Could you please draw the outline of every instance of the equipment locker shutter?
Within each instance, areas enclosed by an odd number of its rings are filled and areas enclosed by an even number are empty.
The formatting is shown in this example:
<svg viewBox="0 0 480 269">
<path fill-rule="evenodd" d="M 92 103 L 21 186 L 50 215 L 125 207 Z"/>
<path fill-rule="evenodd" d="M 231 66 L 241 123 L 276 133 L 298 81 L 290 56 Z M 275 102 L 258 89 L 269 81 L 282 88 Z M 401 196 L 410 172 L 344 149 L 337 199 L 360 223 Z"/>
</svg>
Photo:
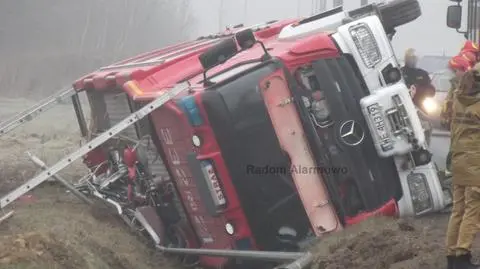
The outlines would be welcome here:
<svg viewBox="0 0 480 269">
<path fill-rule="evenodd" d="M 104 97 L 106 108 L 107 113 L 110 120 L 110 126 L 113 126 L 130 115 L 131 113 L 126 93 L 106 93 Z M 138 138 L 134 125 L 128 126 L 128 128 L 121 132 L 121 135 L 125 136 L 136 141 Z"/>
<path fill-rule="evenodd" d="M 121 133 L 121 134 L 136 141 L 140 139 L 146 151 L 150 172 L 157 177 L 162 177 L 163 180 L 169 180 L 169 176 L 165 166 L 150 136 L 148 116 L 137 123 L 138 135 L 134 124 Z M 105 101 L 110 121 L 112 126 L 124 119 L 133 112 L 130 107 L 134 106 L 136 110 L 140 109 L 143 106 L 137 103 L 131 105 L 129 97 L 126 93 L 119 93 L 117 94 L 105 94 Z"/>
</svg>

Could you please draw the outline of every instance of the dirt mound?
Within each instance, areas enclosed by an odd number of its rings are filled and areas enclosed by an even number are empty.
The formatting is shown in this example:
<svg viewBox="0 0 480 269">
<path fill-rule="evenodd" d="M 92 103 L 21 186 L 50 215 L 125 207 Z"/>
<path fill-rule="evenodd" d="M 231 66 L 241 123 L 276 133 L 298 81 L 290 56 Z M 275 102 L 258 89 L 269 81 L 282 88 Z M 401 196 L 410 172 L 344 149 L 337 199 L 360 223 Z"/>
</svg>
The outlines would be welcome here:
<svg viewBox="0 0 480 269">
<path fill-rule="evenodd" d="M 15 203 L 15 215 L 0 225 L 0 269 L 50 268 L 117 269 L 143 268 L 147 269 L 170 268 L 179 268 L 150 248 L 115 215 L 106 213 L 99 218 L 92 213 L 92 208 L 82 203 L 75 197 L 65 192 L 63 188 L 55 184 L 47 184 L 40 187 L 32 193 L 30 199 L 21 199 Z"/>
<path fill-rule="evenodd" d="M 23 264 L 27 268 L 28 264 L 34 264 L 40 268 L 86 268 L 85 259 L 73 250 L 66 248 L 64 244 L 55 239 L 54 234 L 28 233 L 26 234 L 19 234 L 0 237 L 1 246 L 0 244 L 0 267 L 11 268 L 12 264 Z"/>
<path fill-rule="evenodd" d="M 314 249 L 317 258 L 312 269 L 415 269 L 419 268 L 426 269 L 436 269 L 444 267 L 445 263 L 443 250 L 444 230 L 439 227 L 435 227 L 435 223 L 420 220 L 397 220 L 386 218 L 374 218 L 334 236 L 324 239 Z M 441 221 L 445 223 L 445 216 L 441 216 Z"/>
</svg>

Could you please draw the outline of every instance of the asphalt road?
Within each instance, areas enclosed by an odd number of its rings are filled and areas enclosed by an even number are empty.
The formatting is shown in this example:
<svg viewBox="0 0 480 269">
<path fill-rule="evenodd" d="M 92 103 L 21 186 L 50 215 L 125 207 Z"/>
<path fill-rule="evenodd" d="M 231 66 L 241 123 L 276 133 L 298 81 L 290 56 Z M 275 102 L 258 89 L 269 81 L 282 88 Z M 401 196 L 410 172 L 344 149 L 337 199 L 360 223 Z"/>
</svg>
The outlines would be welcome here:
<svg viewBox="0 0 480 269">
<path fill-rule="evenodd" d="M 433 154 L 433 158 L 436 163 L 441 170 L 445 169 L 445 167 L 446 157 L 449 150 L 450 142 L 450 137 L 442 133 L 438 133 L 434 132 L 431 139 L 430 146 L 430 150 Z"/>
</svg>

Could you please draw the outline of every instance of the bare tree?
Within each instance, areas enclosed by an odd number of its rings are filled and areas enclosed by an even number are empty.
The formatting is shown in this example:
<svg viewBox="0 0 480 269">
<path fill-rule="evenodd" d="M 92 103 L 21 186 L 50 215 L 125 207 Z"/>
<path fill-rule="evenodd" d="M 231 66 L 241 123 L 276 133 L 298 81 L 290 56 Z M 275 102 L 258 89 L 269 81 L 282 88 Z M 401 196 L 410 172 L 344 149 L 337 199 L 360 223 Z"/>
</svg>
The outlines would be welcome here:
<svg viewBox="0 0 480 269">
<path fill-rule="evenodd" d="M 26 92 L 41 95 L 55 91 L 87 72 L 116 60 L 175 43 L 188 38 L 192 21 L 189 11 L 188 0 L 128 0 L 120 1 L 86 0 L 79 1 L 71 0 L 17 0 L 13 1 L 0 1 L 0 75 L 1 93 L 5 95 Z"/>
<path fill-rule="evenodd" d="M 326 11 L 327 1 L 325 0 L 320 0 L 320 11 L 322 12 Z"/>
</svg>

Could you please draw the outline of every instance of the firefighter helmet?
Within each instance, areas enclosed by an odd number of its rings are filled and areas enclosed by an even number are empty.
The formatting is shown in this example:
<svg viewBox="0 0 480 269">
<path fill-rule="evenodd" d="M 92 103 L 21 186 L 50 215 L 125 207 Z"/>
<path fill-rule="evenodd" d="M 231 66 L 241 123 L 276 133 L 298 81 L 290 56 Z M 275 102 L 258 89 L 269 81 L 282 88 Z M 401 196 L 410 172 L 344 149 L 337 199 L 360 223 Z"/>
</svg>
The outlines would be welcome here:
<svg viewBox="0 0 480 269">
<path fill-rule="evenodd" d="M 461 51 L 467 51 L 475 53 L 479 53 L 480 51 L 479 45 L 476 43 L 470 40 L 467 40 L 464 45 Z"/>
<path fill-rule="evenodd" d="M 468 61 L 472 66 L 477 62 L 477 56 L 474 52 L 470 51 L 461 51 L 460 53 L 461 57 L 462 57 Z"/>
<path fill-rule="evenodd" d="M 458 55 L 451 58 L 448 64 L 449 68 L 456 71 L 461 71 L 465 72 L 471 69 L 472 65 L 469 60 L 468 60 L 462 55 Z"/>
</svg>

